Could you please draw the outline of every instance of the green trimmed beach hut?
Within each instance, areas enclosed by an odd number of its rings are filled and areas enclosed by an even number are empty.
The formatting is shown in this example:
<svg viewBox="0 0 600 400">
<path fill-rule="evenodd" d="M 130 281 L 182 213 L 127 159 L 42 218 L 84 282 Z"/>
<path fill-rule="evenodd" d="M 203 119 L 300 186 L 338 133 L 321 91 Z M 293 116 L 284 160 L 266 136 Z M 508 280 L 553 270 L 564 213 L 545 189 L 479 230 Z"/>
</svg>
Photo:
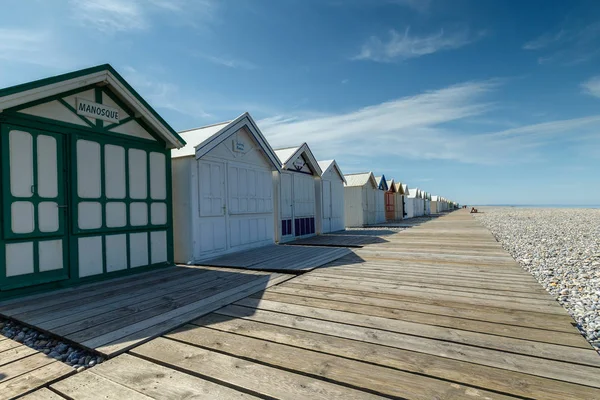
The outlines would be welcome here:
<svg viewBox="0 0 600 400">
<path fill-rule="evenodd" d="M 182 147 L 185 143 L 169 125 L 152 108 L 110 65 L 106 64 L 0 90 L 0 161 L 2 223 L 0 229 L 0 298 L 26 291 L 69 285 L 141 271 L 173 264 L 173 240 L 171 190 L 171 149 Z"/>
</svg>

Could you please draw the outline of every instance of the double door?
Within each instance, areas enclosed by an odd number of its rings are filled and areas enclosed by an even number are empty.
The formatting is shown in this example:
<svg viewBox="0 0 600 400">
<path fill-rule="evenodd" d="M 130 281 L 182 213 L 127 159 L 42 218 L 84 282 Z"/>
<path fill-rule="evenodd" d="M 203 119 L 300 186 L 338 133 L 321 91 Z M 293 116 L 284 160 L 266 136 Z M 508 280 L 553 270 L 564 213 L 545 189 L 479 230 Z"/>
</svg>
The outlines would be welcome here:
<svg viewBox="0 0 600 400">
<path fill-rule="evenodd" d="M 2 158 L 1 162 L 2 170 L 3 217 L 2 238 L 0 250 L 4 268 L 0 272 L 0 289 L 7 289 L 45 283 L 69 278 L 67 194 L 65 148 L 65 139 L 62 134 L 5 125 L 2 129 L 1 136 Z"/>
<path fill-rule="evenodd" d="M 299 237 L 314 235 L 316 231 L 315 216 L 316 212 L 315 188 L 314 179 L 312 175 L 297 173 L 288 173 L 284 172 L 279 176 L 281 177 L 280 210 L 281 222 L 280 226 L 281 232 L 281 240 L 284 241 Z"/>
</svg>

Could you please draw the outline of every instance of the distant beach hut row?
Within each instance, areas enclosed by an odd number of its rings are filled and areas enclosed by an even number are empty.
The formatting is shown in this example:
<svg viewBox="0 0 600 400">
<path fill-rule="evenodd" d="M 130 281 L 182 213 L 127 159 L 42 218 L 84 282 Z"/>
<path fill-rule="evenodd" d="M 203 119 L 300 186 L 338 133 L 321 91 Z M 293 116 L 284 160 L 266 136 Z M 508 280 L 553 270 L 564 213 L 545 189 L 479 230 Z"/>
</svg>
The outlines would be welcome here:
<svg viewBox="0 0 600 400">
<path fill-rule="evenodd" d="M 444 198 L 428 194 L 382 175 L 376 178 L 371 172 L 345 175 L 336 160 L 318 161 L 307 143 L 274 150 L 253 118 L 247 112 L 230 121 L 177 133 L 110 65 L 103 65 L 0 90 L 0 174 L 2 190 L 2 223 L 0 233 L 0 297 L 37 290 L 72 285 L 141 272 L 179 262 L 192 263 L 228 253 L 361 226 L 377 224 L 445 211 L 457 205 Z"/>
</svg>

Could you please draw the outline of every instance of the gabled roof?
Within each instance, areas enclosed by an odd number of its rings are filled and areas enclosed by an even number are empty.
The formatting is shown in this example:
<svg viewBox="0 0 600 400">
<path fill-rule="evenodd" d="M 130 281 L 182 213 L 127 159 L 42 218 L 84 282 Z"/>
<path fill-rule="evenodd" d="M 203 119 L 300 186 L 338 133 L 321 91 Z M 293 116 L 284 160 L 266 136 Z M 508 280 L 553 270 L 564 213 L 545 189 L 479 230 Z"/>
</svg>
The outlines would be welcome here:
<svg viewBox="0 0 600 400">
<path fill-rule="evenodd" d="M 411 198 L 419 198 L 419 196 L 420 192 L 418 188 L 412 188 L 408 189 L 408 197 Z"/>
<path fill-rule="evenodd" d="M 280 162 L 282 170 L 283 169 L 294 171 L 295 167 L 291 164 L 298 156 L 304 155 L 306 161 L 309 165 L 309 168 L 313 171 L 313 175 L 321 177 L 322 171 L 312 152 L 308 146 L 306 142 L 301 145 L 297 147 L 293 147 L 278 149 L 274 150 Z"/>
<path fill-rule="evenodd" d="M 335 160 L 325 160 L 323 161 L 318 161 L 318 164 L 322 171 L 322 176 L 328 171 L 333 168 L 339 175 L 343 181 L 345 183 L 346 183 L 346 179 L 345 179 L 344 175 Z"/>
<path fill-rule="evenodd" d="M 381 190 L 387 191 L 388 189 L 387 183 L 386 179 L 384 175 L 376 177 L 375 178 L 378 188 Z"/>
<path fill-rule="evenodd" d="M 393 192 L 397 192 L 397 190 L 394 180 L 395 179 L 391 179 L 386 181 L 386 184 L 388 188 L 388 191 Z"/>
<path fill-rule="evenodd" d="M 409 190 L 407 184 L 402 184 L 402 188 L 405 195 L 408 195 L 409 194 Z"/>
<path fill-rule="evenodd" d="M 395 182 L 396 192 L 397 192 L 404 195 L 405 194 L 406 194 L 404 187 L 407 186 L 399 182 Z"/>
<path fill-rule="evenodd" d="M 80 70 L 31 82 L 6 88 L 0 90 L 0 113 L 7 109 L 22 105 L 39 100 L 96 84 L 100 86 L 107 85 L 117 96 L 140 116 L 144 122 L 154 129 L 165 141 L 168 148 L 182 148 L 186 143 L 175 131 L 116 71 L 110 64 L 104 64 L 94 67 Z"/>
<path fill-rule="evenodd" d="M 367 173 L 346 174 L 345 176 L 346 182 L 345 187 L 355 187 L 364 186 L 370 182 L 376 189 L 378 186 L 374 176 L 372 172 L 365 172 Z"/>
<path fill-rule="evenodd" d="M 181 149 L 172 151 L 172 158 L 195 155 L 196 159 L 201 158 L 217 146 L 244 127 L 258 144 L 261 148 L 267 158 L 277 171 L 282 170 L 276 154 L 267 141 L 251 116 L 247 111 L 232 121 L 220 123 L 186 131 L 179 132 L 189 144 Z"/>
<path fill-rule="evenodd" d="M 434 195 L 432 197 L 431 195 L 431 200 L 434 201 L 439 201 L 440 198 L 438 197 L 440 196 Z"/>
</svg>

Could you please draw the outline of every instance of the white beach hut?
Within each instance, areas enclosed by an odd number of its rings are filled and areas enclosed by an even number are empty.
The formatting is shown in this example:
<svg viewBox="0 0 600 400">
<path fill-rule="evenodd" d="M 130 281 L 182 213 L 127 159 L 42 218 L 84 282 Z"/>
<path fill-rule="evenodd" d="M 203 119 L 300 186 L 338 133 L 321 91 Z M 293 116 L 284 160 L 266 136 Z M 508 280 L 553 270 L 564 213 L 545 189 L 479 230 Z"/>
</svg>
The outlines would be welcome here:
<svg viewBox="0 0 600 400">
<path fill-rule="evenodd" d="M 344 188 L 344 204 L 346 227 L 360 227 L 376 223 L 377 198 L 378 186 L 372 171 L 367 173 L 347 174 L 345 176 L 346 182 Z"/>
<path fill-rule="evenodd" d="M 307 144 L 303 142 L 302 146 L 279 149 L 274 150 L 281 164 L 281 174 L 274 174 L 275 191 L 279 194 L 279 201 L 277 205 L 276 215 L 278 215 L 278 221 L 275 225 L 277 241 L 284 242 L 303 237 L 308 237 L 321 233 L 318 229 L 320 224 L 317 220 L 317 209 L 321 209 L 320 203 L 321 199 L 316 194 L 322 172 L 313 154 Z"/>
<path fill-rule="evenodd" d="M 175 260 L 181 263 L 195 262 L 224 254 L 275 243 L 274 220 L 273 172 L 278 174 L 280 170 L 279 160 L 250 115 L 246 113 L 231 121 L 180 132 L 189 145 L 172 153 L 173 190 L 175 234 Z"/>
<path fill-rule="evenodd" d="M 344 184 L 346 181 L 342 172 L 335 160 L 318 161 L 322 172 L 320 181 L 314 181 L 317 185 L 317 197 L 321 198 L 319 215 L 321 215 L 321 233 L 325 233 L 339 231 L 345 229 L 344 206 Z"/>
<path fill-rule="evenodd" d="M 407 218 L 417 217 L 421 215 L 420 213 L 422 209 L 421 201 L 420 197 L 420 192 L 418 188 L 408 188 L 407 209 Z"/>
<path fill-rule="evenodd" d="M 111 66 L 107 64 L 0 90 L 0 122 L 3 226 L 0 241 L 0 297 L 36 286 L 37 291 L 54 284 L 64 286 L 143 271 L 149 268 L 173 264 L 171 206 L 170 149 L 181 147 L 186 143 Z"/>
<path fill-rule="evenodd" d="M 400 182 L 394 182 L 395 190 L 395 199 L 396 197 L 395 214 L 396 214 L 395 219 L 399 221 L 406 218 L 406 214 L 405 209 L 406 208 L 405 201 L 405 185 Z"/>
<path fill-rule="evenodd" d="M 383 175 L 375 177 L 376 182 L 378 187 L 378 191 L 376 193 L 376 205 L 377 203 L 376 212 L 376 223 L 382 223 L 386 221 L 386 193 L 388 190 L 387 182 L 385 176 Z"/>
</svg>

